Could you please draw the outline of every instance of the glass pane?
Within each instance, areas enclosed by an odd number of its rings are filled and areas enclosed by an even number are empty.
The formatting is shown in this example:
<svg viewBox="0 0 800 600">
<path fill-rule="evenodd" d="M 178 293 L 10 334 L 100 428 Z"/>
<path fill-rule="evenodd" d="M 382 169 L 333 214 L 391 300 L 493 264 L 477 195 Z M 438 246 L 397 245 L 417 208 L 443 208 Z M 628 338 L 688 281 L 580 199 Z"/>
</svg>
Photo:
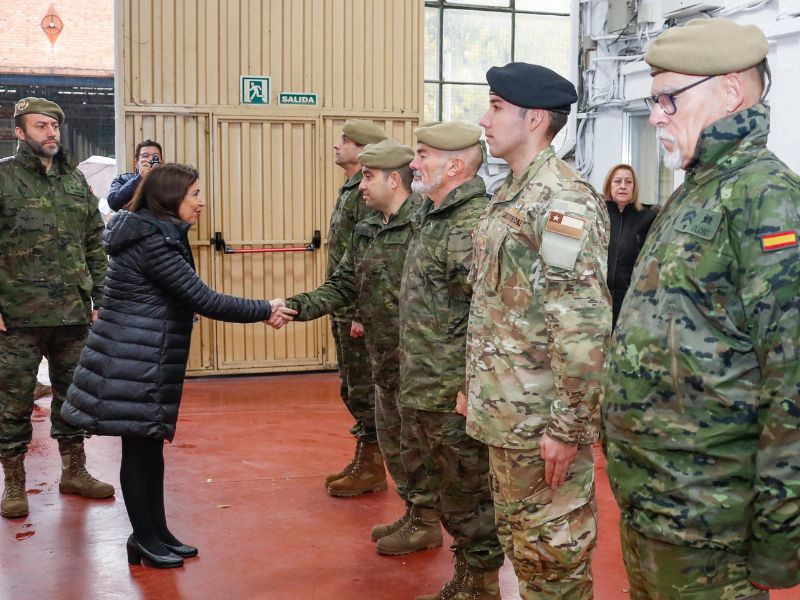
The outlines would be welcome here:
<svg viewBox="0 0 800 600">
<path fill-rule="evenodd" d="M 439 39 L 440 35 L 439 28 L 439 9 L 433 8 L 425 8 L 424 36 L 424 78 L 436 80 L 440 79 L 439 68 Z"/>
<path fill-rule="evenodd" d="M 439 84 L 425 83 L 424 86 L 424 102 L 422 120 L 423 123 L 429 121 L 436 120 L 440 120 L 439 111 Z"/>
<path fill-rule="evenodd" d="M 660 160 L 658 154 L 658 144 L 655 134 L 655 128 L 649 126 L 647 114 L 629 114 L 628 119 L 628 129 L 630 153 L 630 162 L 636 173 L 639 186 L 639 197 L 642 203 L 648 205 L 658 203 L 658 199 Z"/>
<path fill-rule="evenodd" d="M 516 16 L 515 51 L 514 60 L 542 65 L 552 69 L 566 78 L 570 77 L 571 40 L 570 33 L 570 17 L 521 14 Z"/>
<path fill-rule="evenodd" d="M 510 62 L 511 14 L 490 12 L 451 9 L 444 12 L 443 61 L 444 80 L 480 83 L 485 83 L 485 72 L 493 65 L 504 65 Z"/>
<path fill-rule="evenodd" d="M 489 90 L 488 85 L 447 85 L 443 85 L 442 107 L 442 121 L 464 121 L 476 125 L 488 107 Z"/>
<path fill-rule="evenodd" d="M 544 12 L 551 12 L 569 14 L 570 12 L 570 0 L 516 0 L 515 6 L 517 10 Z"/>
<path fill-rule="evenodd" d="M 446 0 L 447 4 L 466 5 L 484 6 L 497 7 L 510 7 L 510 0 Z"/>
</svg>

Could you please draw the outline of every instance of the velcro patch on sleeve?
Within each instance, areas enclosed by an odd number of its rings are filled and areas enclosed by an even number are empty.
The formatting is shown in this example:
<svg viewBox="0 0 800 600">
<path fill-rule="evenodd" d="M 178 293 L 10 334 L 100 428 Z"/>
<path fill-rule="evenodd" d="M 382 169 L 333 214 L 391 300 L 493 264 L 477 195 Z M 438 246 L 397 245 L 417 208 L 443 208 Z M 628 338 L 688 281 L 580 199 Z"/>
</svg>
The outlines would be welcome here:
<svg viewBox="0 0 800 600">
<path fill-rule="evenodd" d="M 545 226 L 545 230 L 577 239 L 581 238 L 585 223 L 582 219 L 570 216 L 558 211 L 550 210 L 547 222 Z"/>
<path fill-rule="evenodd" d="M 796 231 L 791 230 L 770 234 L 762 235 L 761 240 L 763 251 L 767 252 L 798 246 L 798 237 Z"/>
</svg>

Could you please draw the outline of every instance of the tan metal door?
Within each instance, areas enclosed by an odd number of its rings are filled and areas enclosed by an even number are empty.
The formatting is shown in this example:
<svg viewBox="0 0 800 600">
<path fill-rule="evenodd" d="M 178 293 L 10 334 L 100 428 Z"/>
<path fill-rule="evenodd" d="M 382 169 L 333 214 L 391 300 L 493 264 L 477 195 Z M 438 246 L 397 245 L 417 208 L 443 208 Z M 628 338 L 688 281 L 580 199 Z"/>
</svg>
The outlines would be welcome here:
<svg viewBox="0 0 800 600">
<path fill-rule="evenodd" d="M 269 120 L 260 118 L 220 117 L 215 120 L 215 158 L 218 176 L 215 183 L 214 232 L 220 239 L 213 260 L 215 288 L 224 293 L 252 298 L 284 297 L 316 288 L 323 274 L 321 250 L 310 251 L 230 254 L 221 250 L 222 244 L 233 250 L 276 249 L 288 247 L 303 247 L 311 243 L 315 231 L 322 229 L 319 193 L 320 185 L 317 119 Z M 232 373 L 318 369 L 322 366 L 325 340 L 322 320 L 310 323 L 293 323 L 276 332 L 264 324 L 236 324 L 219 322 L 215 326 L 216 373 Z"/>
</svg>

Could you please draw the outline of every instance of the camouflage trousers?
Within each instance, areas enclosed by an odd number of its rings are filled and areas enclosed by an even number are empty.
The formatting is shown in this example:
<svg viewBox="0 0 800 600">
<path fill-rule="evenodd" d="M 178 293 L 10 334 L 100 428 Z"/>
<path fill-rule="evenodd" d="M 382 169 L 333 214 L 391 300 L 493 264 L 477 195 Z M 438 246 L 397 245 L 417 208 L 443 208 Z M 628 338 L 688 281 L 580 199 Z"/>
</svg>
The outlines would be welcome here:
<svg viewBox="0 0 800 600">
<path fill-rule="evenodd" d="M 0 333 L 0 456 L 9 457 L 25 453 L 32 438 L 31 416 L 34 404 L 33 397 L 39 365 L 43 356 L 48 358 L 49 373 L 53 394 L 51 405 L 51 436 L 55 438 L 87 437 L 85 431 L 75 428 L 61 419 L 60 409 L 66 397 L 67 390 L 72 381 L 73 373 L 88 334 L 88 328 L 85 324 L 74 326 L 11 328 L 5 333 Z"/>
<path fill-rule="evenodd" d="M 579 446 L 577 454 L 564 483 L 554 492 L 545 482 L 543 461 L 538 448 L 517 450 L 489 446 L 492 490 L 497 521 L 498 534 L 504 551 L 511 561 L 518 579 L 520 596 L 524 600 L 562 599 L 567 600 L 590 600 L 593 596 L 592 587 L 591 556 L 596 542 L 597 530 L 593 459 L 590 446 Z"/>
<path fill-rule="evenodd" d="M 340 382 L 340 393 L 345 406 L 356 421 L 350 431 L 357 438 L 369 444 L 377 441 L 375 426 L 375 405 L 374 388 L 371 372 L 371 365 L 363 337 L 354 339 L 350 335 L 351 321 L 334 318 L 332 324 L 332 331 L 335 342 Z"/>
<path fill-rule="evenodd" d="M 732 554 L 719 549 L 705 548 L 695 548 L 670 544 L 648 538 L 637 532 L 623 515 L 620 522 L 623 556 L 629 582 L 631 600 L 765 600 L 769 598 L 768 592 L 757 589 L 748 581 L 747 557 Z"/>
<path fill-rule="evenodd" d="M 446 531 L 453 537 L 455 550 L 474 568 L 486 570 L 500 568 L 504 559 L 497 535 L 488 474 L 488 447 L 465 434 L 466 419 L 454 412 L 441 412 L 423 411 L 401 406 L 402 430 L 401 434 L 402 460 L 409 478 L 409 500 L 420 508 L 434 508 Z"/>
<path fill-rule="evenodd" d="M 375 417 L 377 437 L 383 459 L 386 467 L 396 486 L 397 492 L 404 501 L 409 502 L 408 477 L 402 461 L 401 448 L 401 421 L 398 401 L 399 397 L 399 374 L 384 373 L 382 381 L 378 382 L 379 373 L 376 378 L 375 389 Z M 420 478 L 424 478 L 423 472 Z"/>
</svg>

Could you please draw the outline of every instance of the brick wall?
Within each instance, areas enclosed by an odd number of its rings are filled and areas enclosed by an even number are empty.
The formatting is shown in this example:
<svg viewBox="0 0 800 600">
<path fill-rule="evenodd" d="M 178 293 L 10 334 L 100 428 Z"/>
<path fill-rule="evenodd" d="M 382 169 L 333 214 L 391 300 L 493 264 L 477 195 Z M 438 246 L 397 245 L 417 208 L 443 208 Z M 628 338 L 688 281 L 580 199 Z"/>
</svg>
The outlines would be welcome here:
<svg viewBox="0 0 800 600">
<path fill-rule="evenodd" d="M 114 0 L 3 0 L 0 4 L 0 73 L 70 75 L 94 77 L 113 77 L 114 63 L 114 39 L 113 14 Z M 41 27 L 41 21 L 49 12 L 52 5 L 63 23 L 63 29 L 53 45 Z"/>
</svg>

